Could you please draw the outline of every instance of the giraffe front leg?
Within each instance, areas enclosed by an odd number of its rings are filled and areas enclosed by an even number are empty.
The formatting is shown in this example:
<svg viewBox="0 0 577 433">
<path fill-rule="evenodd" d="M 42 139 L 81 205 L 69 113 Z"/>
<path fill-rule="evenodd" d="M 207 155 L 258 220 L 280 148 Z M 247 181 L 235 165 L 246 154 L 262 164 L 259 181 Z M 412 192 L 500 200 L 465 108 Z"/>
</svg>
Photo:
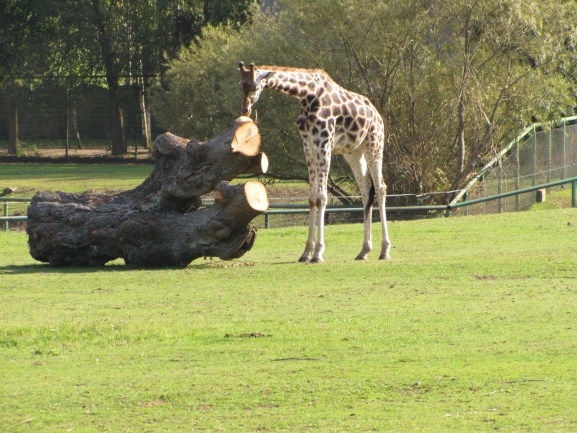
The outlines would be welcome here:
<svg viewBox="0 0 577 433">
<path fill-rule="evenodd" d="M 323 203 L 320 199 L 317 203 L 318 214 L 316 220 L 318 233 L 317 240 L 311 262 L 314 263 L 324 263 L 323 255 L 325 250 L 324 233 L 324 226 L 326 206 L 326 199 Z"/>
<path fill-rule="evenodd" d="M 309 228 L 308 237 L 306 242 L 304 251 L 300 257 L 298 261 L 302 263 L 310 263 L 312 259 L 315 248 L 315 234 L 317 215 L 318 211 L 316 205 L 312 202 L 310 203 L 309 224 Z"/>
<path fill-rule="evenodd" d="M 324 263 L 323 255 L 325 250 L 324 231 L 326 207 L 328 202 L 328 197 L 327 186 L 330 163 L 330 154 L 324 153 L 321 152 L 318 156 L 319 164 L 318 174 L 319 176 L 319 182 L 312 191 L 311 196 L 309 199 L 312 206 L 313 200 L 317 210 L 317 214 L 315 219 L 317 228 L 317 235 L 314 253 L 311 261 L 314 263 Z"/>
<path fill-rule="evenodd" d="M 304 262 L 320 263 L 323 262 L 323 254 L 325 249 L 324 236 L 324 219 L 325 211 L 328 199 L 327 188 L 328 175 L 330 168 L 332 143 L 330 138 L 323 139 L 316 137 L 311 140 L 307 140 L 308 132 L 303 137 L 303 142 L 305 155 L 309 176 L 310 189 L 309 200 L 310 211 L 309 220 L 309 233 L 305 249 L 299 261 Z M 326 122 L 317 125 L 320 130 L 326 128 Z M 315 233 L 317 237 L 315 241 Z"/>
</svg>

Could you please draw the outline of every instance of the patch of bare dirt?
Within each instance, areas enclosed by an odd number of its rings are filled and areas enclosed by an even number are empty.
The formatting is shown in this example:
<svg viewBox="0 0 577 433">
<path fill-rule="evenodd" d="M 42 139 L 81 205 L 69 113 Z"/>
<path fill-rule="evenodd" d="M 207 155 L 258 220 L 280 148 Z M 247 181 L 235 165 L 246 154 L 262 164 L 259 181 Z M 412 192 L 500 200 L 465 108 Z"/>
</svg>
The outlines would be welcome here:
<svg viewBox="0 0 577 433">
<path fill-rule="evenodd" d="M 65 149 L 54 149 L 50 148 L 42 149 L 21 149 L 19 156 L 8 155 L 7 149 L 0 149 L 0 160 L 7 162 L 68 162 L 72 160 L 75 162 L 90 162 L 110 160 L 110 162 L 120 162 L 124 160 L 128 162 L 136 160 L 140 162 L 145 162 L 150 160 L 150 154 L 148 149 L 129 147 L 127 153 L 120 157 L 112 157 L 108 148 L 95 148 L 69 149 L 67 153 Z"/>
</svg>

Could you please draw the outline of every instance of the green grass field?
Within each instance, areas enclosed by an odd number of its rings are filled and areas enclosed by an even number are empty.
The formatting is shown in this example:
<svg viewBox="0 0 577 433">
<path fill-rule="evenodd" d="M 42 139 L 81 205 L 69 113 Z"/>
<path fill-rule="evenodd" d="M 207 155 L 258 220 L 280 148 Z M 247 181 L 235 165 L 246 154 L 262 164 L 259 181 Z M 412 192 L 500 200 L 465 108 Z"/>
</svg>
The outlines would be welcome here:
<svg viewBox="0 0 577 433">
<path fill-rule="evenodd" d="M 153 169 L 153 165 L 147 164 L 118 164 L 114 165 L 98 164 L 37 164 L 22 163 L 18 164 L 0 164 L 0 195 L 5 188 L 15 189 L 15 191 L 7 197 L 30 198 L 38 191 L 63 191 L 73 193 L 78 193 L 90 190 L 113 192 L 128 190 L 134 188 L 144 181 Z M 7 211 L 9 215 L 25 215 L 28 204 L 11 202 Z M 17 222 L 12 225 L 17 226 Z"/>
<path fill-rule="evenodd" d="M 361 245 L 362 225 L 327 226 L 327 262 L 319 266 L 295 263 L 304 244 L 306 227 L 260 230 L 254 248 L 238 261 L 197 260 L 185 269 L 143 270 L 128 269 L 119 260 L 101 269 L 62 269 L 35 262 L 28 254 L 25 233 L 0 233 L 0 372 L 0 431 L 13 432 L 446 432 L 577 432 L 577 209 L 564 209 L 497 215 L 390 223 L 393 261 L 377 262 L 378 250 L 367 263 L 353 260 Z"/>
<path fill-rule="evenodd" d="M 51 190 L 58 190 L 75 193 L 91 190 L 112 191 L 120 191 L 133 188 L 141 183 L 152 171 L 154 165 L 146 164 L 128 164 L 116 165 L 94 164 L 32 164 L 23 163 L 19 164 L 0 164 L 0 191 L 8 187 L 17 189 L 12 196 L 23 197 L 32 197 L 36 191 Z"/>
</svg>

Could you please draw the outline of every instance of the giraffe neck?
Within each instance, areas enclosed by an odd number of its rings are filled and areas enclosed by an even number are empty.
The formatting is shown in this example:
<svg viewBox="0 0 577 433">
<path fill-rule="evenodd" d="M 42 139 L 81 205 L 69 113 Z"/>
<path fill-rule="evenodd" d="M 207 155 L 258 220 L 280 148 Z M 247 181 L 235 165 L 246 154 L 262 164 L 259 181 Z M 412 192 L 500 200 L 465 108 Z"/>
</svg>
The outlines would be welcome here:
<svg viewBox="0 0 577 433">
<path fill-rule="evenodd" d="M 320 70 L 293 69 L 269 67 L 262 67 L 260 70 L 262 74 L 270 73 L 266 81 L 266 87 L 272 90 L 292 96 L 300 100 L 304 100 L 311 97 L 318 97 L 325 91 L 334 86 L 334 82 L 330 78 L 324 71 Z"/>
</svg>

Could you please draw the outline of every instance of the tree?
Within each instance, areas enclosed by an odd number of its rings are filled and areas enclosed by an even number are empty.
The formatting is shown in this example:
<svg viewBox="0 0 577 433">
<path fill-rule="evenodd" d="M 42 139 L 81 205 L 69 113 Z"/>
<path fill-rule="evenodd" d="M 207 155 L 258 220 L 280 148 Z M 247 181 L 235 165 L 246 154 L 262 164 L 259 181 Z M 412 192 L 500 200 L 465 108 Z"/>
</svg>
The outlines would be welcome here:
<svg viewBox="0 0 577 433">
<path fill-rule="evenodd" d="M 143 114 L 143 134 L 146 143 L 150 142 L 150 114 L 148 100 L 148 90 L 154 77 L 163 73 L 172 59 L 177 56 L 180 48 L 193 42 L 201 33 L 203 26 L 225 21 L 238 28 L 250 17 L 254 0 L 220 0 L 216 1 L 200 0 L 5 0 L 0 4 L 0 19 L 2 23 L 2 42 L 0 46 L 0 82 L 3 87 L 12 89 L 10 149 L 14 154 L 17 141 L 17 84 L 28 86 L 31 81 L 19 82 L 13 77 L 39 77 L 46 75 L 61 77 L 68 87 L 88 82 L 106 85 L 109 93 L 112 124 L 112 155 L 120 155 L 126 151 L 124 132 L 123 108 L 119 96 L 120 87 L 127 84 L 138 86 L 140 106 Z M 102 75 L 104 80 L 93 78 Z"/>
<path fill-rule="evenodd" d="M 238 88 L 238 61 L 243 60 L 265 63 L 287 64 L 285 57 L 289 52 L 296 53 L 291 40 L 285 37 L 276 18 L 257 14 L 253 19 L 252 25 L 236 29 L 232 26 L 207 26 L 198 42 L 181 51 L 179 59 L 175 60 L 166 74 L 163 83 L 154 90 L 152 99 L 155 118 L 167 129 L 184 136 L 195 136 L 200 139 L 212 136 L 232 119 L 240 114 L 241 94 Z M 282 160 L 284 164 L 274 164 L 272 177 L 308 179 L 301 143 L 294 125 L 298 114 L 298 104 L 282 95 L 267 92 L 256 107 L 256 114 L 263 137 L 263 144 L 267 153 L 271 152 L 276 160 Z M 304 66 L 316 66 L 310 62 Z"/>
<path fill-rule="evenodd" d="M 239 61 L 325 69 L 342 86 L 368 96 L 384 117 L 388 128 L 384 171 L 390 192 L 419 193 L 460 188 L 475 170 L 534 116 L 546 121 L 567 112 L 576 103 L 569 72 L 574 53 L 568 40 L 574 41 L 577 4 L 569 1 L 557 2 L 530 0 L 522 2 L 499 0 L 393 0 L 385 2 L 378 0 L 308 1 L 281 1 L 281 12 L 274 16 L 258 16 L 239 34 L 227 28 L 211 28 L 205 32 L 199 44 L 184 51 L 168 73 L 164 91 L 183 100 L 180 112 L 160 91 L 155 99 L 158 117 L 166 126 L 209 134 L 210 130 L 238 111 L 241 100 L 234 95 L 238 80 L 234 66 Z M 282 176 L 307 177 L 294 124 L 299 107 L 287 97 L 270 93 L 256 105 L 265 148 L 271 159 L 271 171 Z M 345 173 L 337 160 L 333 166 L 338 176 Z"/>
<path fill-rule="evenodd" d="M 438 52 L 438 58 L 444 67 L 440 70 L 454 85 L 449 89 L 451 97 L 449 107 L 457 118 L 453 139 L 447 142 L 453 143 L 454 160 L 451 172 L 446 172 L 453 188 L 459 187 L 482 161 L 489 155 L 505 140 L 530 121 L 531 117 L 538 117 L 542 120 L 551 120 L 565 112 L 572 103 L 568 82 L 556 71 L 564 53 L 564 41 L 574 27 L 567 18 L 575 15 L 575 4 L 558 5 L 555 9 L 541 2 L 514 2 L 469 0 L 445 5 L 430 14 L 437 31 L 432 37 L 441 48 Z"/>
<path fill-rule="evenodd" d="M 18 150 L 18 104 L 23 92 L 33 75 L 40 74 L 47 69 L 50 62 L 52 41 L 55 29 L 52 22 L 48 18 L 49 10 L 41 0 L 5 0 L 0 3 L 0 32 L 1 36 L 0 51 L 0 87 L 7 90 L 9 102 L 8 107 L 9 114 L 8 121 L 9 138 L 8 143 L 8 154 L 16 154 Z"/>
<path fill-rule="evenodd" d="M 173 8 L 178 2 L 167 2 L 158 5 L 153 1 L 89 0 L 74 1 L 68 0 L 54 0 L 55 14 L 59 20 L 62 63 L 60 70 L 64 75 L 70 76 L 79 75 L 88 77 L 103 74 L 109 95 L 112 124 L 112 155 L 120 155 L 126 152 L 127 146 L 124 131 L 124 112 L 120 97 L 120 85 L 125 84 L 139 85 L 139 97 L 143 118 L 145 143 L 150 144 L 150 124 L 146 99 L 146 89 L 151 77 L 158 74 L 164 58 L 163 54 L 170 50 L 171 38 L 161 37 L 160 32 L 170 33 L 170 27 L 165 24 L 172 19 Z M 66 64 L 66 53 L 73 53 L 72 62 Z M 139 83 L 132 77 L 141 77 Z"/>
<path fill-rule="evenodd" d="M 389 1 L 301 2 L 297 0 L 289 14 L 300 29 L 301 47 L 313 47 L 324 68 L 346 86 L 368 96 L 377 106 L 387 121 L 389 132 L 385 173 L 392 191 L 418 193 L 459 188 L 483 160 L 487 159 L 503 141 L 510 138 L 535 115 L 543 119 L 550 119 L 565 112 L 572 96 L 565 81 L 555 71 L 563 50 L 563 41 L 575 30 L 574 17 L 577 6 L 573 1 L 552 6 L 540 1 L 523 2 L 492 0 Z"/>
</svg>

